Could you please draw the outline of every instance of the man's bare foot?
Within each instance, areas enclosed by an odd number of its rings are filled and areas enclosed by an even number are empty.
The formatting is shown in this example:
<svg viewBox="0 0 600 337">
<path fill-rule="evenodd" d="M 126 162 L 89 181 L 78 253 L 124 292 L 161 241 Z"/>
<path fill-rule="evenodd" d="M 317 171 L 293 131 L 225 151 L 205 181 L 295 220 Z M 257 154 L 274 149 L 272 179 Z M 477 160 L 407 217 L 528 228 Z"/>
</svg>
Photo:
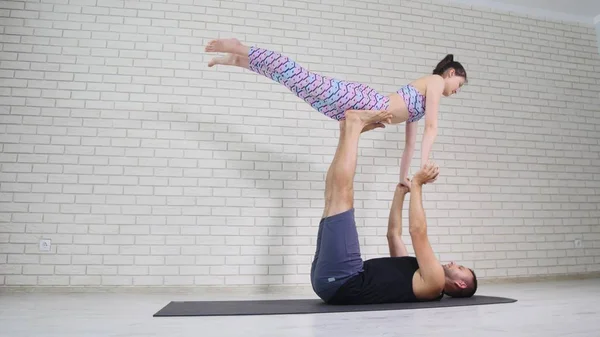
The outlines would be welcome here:
<svg viewBox="0 0 600 337">
<path fill-rule="evenodd" d="M 212 67 L 216 65 L 227 65 L 234 66 L 238 64 L 239 62 L 238 63 L 239 56 L 234 54 L 229 54 L 226 56 L 220 57 L 216 57 L 210 60 L 208 64 L 209 67 Z"/>
<path fill-rule="evenodd" d="M 375 123 L 383 123 L 381 122 L 391 123 L 392 114 L 390 112 L 383 110 L 349 110 L 345 112 L 346 120 L 354 122 L 360 122 L 364 126 Z"/>
<path fill-rule="evenodd" d="M 385 128 L 385 126 L 383 123 L 379 122 L 378 123 L 374 123 L 364 126 L 361 132 L 362 133 L 378 128 Z"/>
<path fill-rule="evenodd" d="M 238 40 L 234 38 L 228 39 L 218 39 L 210 41 L 205 48 L 205 52 L 219 52 L 230 53 L 240 55 L 247 55 L 247 52 L 242 43 Z"/>
</svg>

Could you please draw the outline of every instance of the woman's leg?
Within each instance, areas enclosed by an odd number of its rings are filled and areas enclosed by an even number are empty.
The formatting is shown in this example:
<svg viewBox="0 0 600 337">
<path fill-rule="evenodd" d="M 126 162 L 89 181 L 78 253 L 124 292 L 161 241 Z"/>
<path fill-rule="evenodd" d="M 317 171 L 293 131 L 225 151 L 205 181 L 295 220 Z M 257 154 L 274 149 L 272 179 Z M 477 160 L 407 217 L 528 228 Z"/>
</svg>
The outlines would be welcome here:
<svg viewBox="0 0 600 337">
<path fill-rule="evenodd" d="M 231 54 L 225 57 L 212 59 L 208 66 L 219 64 L 232 65 L 245 68 L 269 78 L 285 86 L 294 94 L 309 104 L 316 110 L 333 119 L 340 120 L 345 119 L 345 110 L 384 110 L 388 108 L 389 100 L 386 96 L 380 94 L 371 88 L 362 84 L 343 81 L 323 76 L 309 71 L 288 57 L 277 52 L 255 47 L 247 47 L 235 39 L 212 40 L 205 49 L 210 52 L 226 52 Z"/>
<path fill-rule="evenodd" d="M 310 105 L 316 110 L 333 119 L 340 120 L 345 119 L 345 112 L 349 110 L 386 110 L 389 106 L 389 99 L 366 85 L 344 81 L 324 76 L 310 71 L 283 54 L 270 50 L 255 47 L 251 47 L 248 56 L 250 70 L 263 75 L 287 87 L 290 91 Z"/>
</svg>

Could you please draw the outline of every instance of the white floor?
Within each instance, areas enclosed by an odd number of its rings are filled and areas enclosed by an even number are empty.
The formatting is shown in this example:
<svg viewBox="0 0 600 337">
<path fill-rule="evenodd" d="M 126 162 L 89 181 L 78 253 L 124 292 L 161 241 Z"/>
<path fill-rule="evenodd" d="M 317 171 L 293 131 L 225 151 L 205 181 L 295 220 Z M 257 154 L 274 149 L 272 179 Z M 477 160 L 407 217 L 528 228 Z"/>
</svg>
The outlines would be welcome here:
<svg viewBox="0 0 600 337">
<path fill-rule="evenodd" d="M 364 337 L 387 336 L 442 336 L 447 337 L 464 336 L 558 336 L 567 337 L 600 336 L 600 279 L 577 281 L 488 285 L 481 285 L 479 293 L 483 295 L 510 297 L 518 299 L 517 303 L 479 306 L 374 312 L 271 316 L 196 317 L 156 318 L 151 316 L 172 300 L 202 300 L 304 298 L 313 296 L 300 295 L 296 296 L 266 295 L 244 296 L 164 294 L 81 293 L 77 294 L 23 293 L 0 293 L 0 336 L 12 337 L 37 336 L 43 337 L 122 336 L 161 336 L 165 337 L 186 336 L 202 337 L 215 336 L 271 336 L 275 337 L 312 336 L 357 336 Z"/>
</svg>

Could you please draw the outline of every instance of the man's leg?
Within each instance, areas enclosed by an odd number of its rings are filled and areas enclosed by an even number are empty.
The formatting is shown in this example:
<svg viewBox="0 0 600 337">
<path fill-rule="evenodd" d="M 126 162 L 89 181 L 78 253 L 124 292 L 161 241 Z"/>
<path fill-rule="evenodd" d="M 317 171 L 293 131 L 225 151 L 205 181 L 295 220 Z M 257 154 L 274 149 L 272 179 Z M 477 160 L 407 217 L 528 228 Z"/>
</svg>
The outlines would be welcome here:
<svg viewBox="0 0 600 337">
<path fill-rule="evenodd" d="M 383 127 L 383 122 L 391 118 L 391 113 L 372 110 L 350 110 L 345 112 L 346 118 L 340 122 L 340 135 L 336 152 L 333 160 L 328 170 L 326 178 L 325 197 L 325 206 L 323 214 L 323 218 L 331 216 L 348 210 L 353 208 L 353 183 L 356 167 L 358 146 L 360 134 L 375 128 Z"/>
<path fill-rule="evenodd" d="M 391 115 L 387 112 L 373 111 L 346 111 L 346 120 L 340 121 L 340 137 L 336 153 L 327 174 L 325 193 L 325 207 L 320 225 L 315 256 L 311 270 L 311 282 L 316 293 L 326 302 L 346 280 L 362 270 L 362 262 L 357 232 L 354 219 L 353 198 L 353 180 L 355 175 L 359 138 L 364 126 L 386 120 Z"/>
</svg>

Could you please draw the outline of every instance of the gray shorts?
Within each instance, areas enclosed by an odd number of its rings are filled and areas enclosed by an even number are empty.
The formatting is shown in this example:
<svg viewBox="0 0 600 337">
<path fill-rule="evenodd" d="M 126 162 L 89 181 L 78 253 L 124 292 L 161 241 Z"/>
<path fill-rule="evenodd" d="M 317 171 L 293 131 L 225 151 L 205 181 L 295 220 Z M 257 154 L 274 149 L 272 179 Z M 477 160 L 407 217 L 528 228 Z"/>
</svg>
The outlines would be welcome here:
<svg viewBox="0 0 600 337">
<path fill-rule="evenodd" d="M 360 248 L 354 215 L 354 208 L 342 213 L 329 217 L 323 218 L 319 225 L 315 257 L 312 263 L 311 272 L 311 282 L 313 289 L 318 296 L 326 302 L 333 296 L 340 286 L 353 276 L 363 271 L 363 262 L 360 251 Z"/>
</svg>

